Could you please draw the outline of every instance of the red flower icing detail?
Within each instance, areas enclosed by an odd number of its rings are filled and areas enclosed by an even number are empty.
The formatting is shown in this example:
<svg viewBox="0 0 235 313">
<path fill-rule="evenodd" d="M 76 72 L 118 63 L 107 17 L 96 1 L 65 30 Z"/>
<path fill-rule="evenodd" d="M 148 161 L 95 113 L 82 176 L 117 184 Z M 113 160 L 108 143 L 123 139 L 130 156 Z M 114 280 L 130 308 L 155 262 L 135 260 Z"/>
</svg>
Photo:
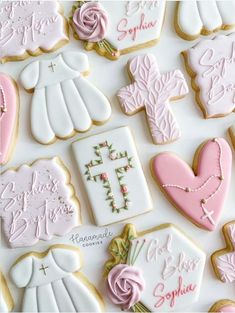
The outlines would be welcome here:
<svg viewBox="0 0 235 313">
<path fill-rule="evenodd" d="M 118 264 L 110 271 L 108 276 L 107 283 L 107 292 L 110 299 L 114 304 L 120 305 L 123 310 L 127 310 L 140 301 L 141 295 L 145 287 L 145 282 L 140 269 L 126 264 Z"/>
<path fill-rule="evenodd" d="M 100 176 L 101 180 L 106 181 L 108 180 L 108 176 L 107 173 L 102 173 Z"/>
</svg>

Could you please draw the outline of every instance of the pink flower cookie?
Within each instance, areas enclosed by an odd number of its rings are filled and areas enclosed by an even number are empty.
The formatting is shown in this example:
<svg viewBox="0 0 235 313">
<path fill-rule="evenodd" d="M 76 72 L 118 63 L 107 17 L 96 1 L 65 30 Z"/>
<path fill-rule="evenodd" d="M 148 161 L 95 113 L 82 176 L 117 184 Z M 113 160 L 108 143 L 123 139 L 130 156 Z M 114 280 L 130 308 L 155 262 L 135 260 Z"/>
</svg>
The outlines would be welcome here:
<svg viewBox="0 0 235 313">
<path fill-rule="evenodd" d="M 220 218 L 230 183 L 232 160 L 232 154 L 231 149 L 226 140 L 219 138 L 215 138 L 203 144 L 196 153 L 192 168 L 174 154 L 166 152 L 158 155 L 152 160 L 151 167 L 154 177 L 164 193 L 178 210 L 192 221 L 196 225 L 206 230 L 213 231 L 218 223 Z"/>
<path fill-rule="evenodd" d="M 215 252 L 211 257 L 212 264 L 215 272 L 217 276 L 221 281 L 226 283 L 230 283 L 235 281 L 235 220 L 224 225 L 223 229 L 223 233 L 227 247 L 221 250 Z"/>
<path fill-rule="evenodd" d="M 0 164 L 4 164 L 7 163 L 11 155 L 14 145 L 17 133 L 19 103 L 18 88 L 16 84 L 11 77 L 5 74 L 0 73 L 0 131 L 1 129 L 0 136 Z"/>
<path fill-rule="evenodd" d="M 35 244 L 40 240 L 48 240 L 52 239 L 54 235 L 62 236 L 66 234 L 81 223 L 79 210 L 80 208 L 79 202 L 74 193 L 74 189 L 70 182 L 70 174 L 60 159 L 57 157 L 50 159 L 40 159 L 29 165 L 23 165 L 16 169 L 11 169 L 4 172 L 0 177 L 0 216 L 3 221 L 3 231 L 10 247 L 12 248 L 30 246 Z"/>
<path fill-rule="evenodd" d="M 128 63 L 128 70 L 133 81 L 132 84 L 119 90 L 117 95 L 121 106 L 125 114 L 132 115 L 142 110 L 145 110 L 149 126 L 153 141 L 156 144 L 165 144 L 177 140 L 180 136 L 180 130 L 170 108 L 169 102 L 174 99 L 178 99 L 184 97 L 188 92 L 187 84 L 181 71 L 176 70 L 163 74 L 160 73 L 155 56 L 151 54 L 147 54 L 134 57 Z"/>
<path fill-rule="evenodd" d="M 165 224 L 137 234 L 134 224 L 127 224 L 121 236 L 114 238 L 109 246 L 109 251 L 113 258 L 105 263 L 105 270 L 107 295 L 112 302 L 120 307 L 124 310 L 131 310 L 135 312 L 165 312 L 178 311 L 196 302 L 199 296 L 206 257 L 204 252 L 186 236 L 175 226 L 171 224 Z"/>
<path fill-rule="evenodd" d="M 5 312 L 10 312 L 13 310 L 14 306 L 14 302 L 12 298 L 11 294 L 6 281 L 2 273 L 0 271 L 0 312 L 4 313 Z"/>
<path fill-rule="evenodd" d="M 1 1 L 0 6 L 0 62 L 23 60 L 31 55 L 36 56 L 44 52 L 52 52 L 68 42 L 68 27 L 67 22 L 61 13 L 61 8 L 59 4 L 56 0 L 44 1 L 33 1 Z"/>
<path fill-rule="evenodd" d="M 221 117 L 229 114 L 235 110 L 235 80 L 234 76 L 235 66 L 235 32 L 227 36 L 223 35 L 218 36 L 213 39 L 204 40 L 200 41 L 197 45 L 182 53 L 185 59 L 186 68 L 192 80 L 192 86 L 196 93 L 196 100 L 203 112 L 205 118 Z"/>
<path fill-rule="evenodd" d="M 74 31 L 74 37 L 84 41 L 85 50 L 90 50 L 94 49 L 101 55 L 113 60 L 118 59 L 120 55 L 151 45 L 156 44 L 159 39 L 164 19 L 166 3 L 166 0 L 154 1 L 101 1 L 97 2 L 93 1 L 78 1 L 72 8 L 72 15 L 69 20 Z"/>
<path fill-rule="evenodd" d="M 221 300 L 216 302 L 210 309 L 209 312 L 227 313 L 234 313 L 235 311 L 235 303 L 234 301 L 225 299 L 226 300 Z"/>
</svg>

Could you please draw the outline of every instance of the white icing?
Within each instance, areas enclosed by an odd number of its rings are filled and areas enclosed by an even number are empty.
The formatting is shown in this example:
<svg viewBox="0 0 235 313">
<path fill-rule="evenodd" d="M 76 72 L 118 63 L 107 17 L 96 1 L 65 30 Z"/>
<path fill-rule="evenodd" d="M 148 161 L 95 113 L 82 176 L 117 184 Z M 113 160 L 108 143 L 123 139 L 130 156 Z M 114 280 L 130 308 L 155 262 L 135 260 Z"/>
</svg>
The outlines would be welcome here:
<svg viewBox="0 0 235 313">
<path fill-rule="evenodd" d="M 84 282 L 74 275 L 74 272 L 78 271 L 80 268 L 81 261 L 78 253 L 71 249 L 59 248 L 52 248 L 47 255 L 41 258 L 34 255 L 27 255 L 16 263 L 11 270 L 11 275 L 12 279 L 19 288 L 25 287 L 25 290 L 22 305 L 22 312 L 101 312 L 101 307 L 96 297 L 84 283 Z M 24 277 L 25 273 L 27 273 L 27 279 Z"/>
<path fill-rule="evenodd" d="M 213 0 L 207 1 L 199 1 L 193 0 L 191 1 L 180 1 L 178 9 L 177 23 L 182 33 L 186 35 L 194 37 L 199 35 L 203 29 L 209 32 L 211 32 L 224 26 L 233 26 L 235 23 L 235 17 L 234 13 L 235 7 L 235 0 L 227 1 L 217 1 Z"/>
<path fill-rule="evenodd" d="M 10 302 L 11 295 L 9 293 L 8 286 L 6 284 L 5 278 L 3 276 L 1 272 L 0 273 L 0 311 L 1 313 L 5 313 L 10 312 L 13 308 L 12 309 L 12 304 Z"/>
<path fill-rule="evenodd" d="M 109 224 L 123 220 L 147 212 L 152 209 L 152 204 L 151 199 L 147 185 L 137 153 L 133 138 L 128 127 L 122 127 L 117 129 L 87 138 L 73 143 L 73 149 L 78 166 L 85 186 L 87 191 L 96 224 L 100 226 Z M 91 176 L 99 175 L 95 181 L 91 180 L 87 180 L 85 173 L 87 169 L 86 166 L 91 160 L 97 160 L 98 158 L 93 147 L 106 141 L 110 144 L 113 144 L 113 149 L 115 149 L 114 158 L 116 153 L 122 153 L 127 152 L 128 157 L 132 157 L 132 161 L 133 167 L 123 174 L 124 177 L 121 183 L 128 187 L 128 198 L 130 201 L 127 209 L 121 209 L 119 213 L 115 212 L 112 212 L 110 205 L 111 200 L 106 200 L 108 190 L 104 188 L 99 176 L 103 173 L 106 173 L 110 182 L 113 196 L 118 208 L 123 206 L 124 198 L 120 190 L 120 186 L 115 169 L 128 165 L 127 157 L 111 160 L 108 153 L 107 147 L 100 149 L 104 164 L 100 164 L 91 167 Z"/>
<path fill-rule="evenodd" d="M 85 54 L 74 52 L 66 52 L 50 60 L 36 61 L 28 65 L 22 72 L 20 78 L 22 84 L 26 90 L 34 89 L 34 93 L 32 98 L 31 119 L 31 127 L 33 135 L 39 143 L 47 144 L 53 141 L 55 137 L 64 138 L 73 135 L 74 130 L 79 131 L 87 131 L 93 123 L 103 123 L 108 120 L 111 114 L 111 107 L 106 97 L 95 87 L 80 75 L 89 70 L 88 58 Z"/>
<path fill-rule="evenodd" d="M 100 1 L 106 12 L 109 18 L 109 24 L 105 38 L 108 41 L 118 50 L 122 50 L 154 40 L 159 38 L 161 31 L 165 13 L 165 7 L 166 5 L 165 0 L 154 1 L 149 1 Z M 148 29 L 143 30 L 134 30 L 134 28 L 138 28 L 141 24 L 142 20 L 142 24 L 149 25 Z M 129 31 L 129 33 L 124 34 L 122 30 Z M 119 30 L 118 32 L 118 26 L 120 23 Z"/>
<path fill-rule="evenodd" d="M 159 230 L 154 231 L 144 235 L 132 241 L 132 247 L 129 252 L 129 256 L 134 255 L 134 249 L 137 256 L 133 266 L 140 268 L 144 277 L 146 285 L 140 300 L 151 312 L 163 312 L 176 311 L 185 308 L 198 300 L 206 258 L 205 253 L 199 248 L 195 244 L 176 228 L 172 224 Z M 189 291 L 182 295 L 177 295 L 173 296 L 172 293 L 175 289 L 177 291 L 180 279 L 182 279 L 182 284 L 181 289 L 191 285 L 193 291 Z M 168 294 L 161 303 L 159 295 L 165 295 Z M 150 252 L 154 252 L 149 259 Z M 156 307 L 158 300 L 160 305 Z M 138 249 L 141 249 L 138 255 Z"/>
</svg>

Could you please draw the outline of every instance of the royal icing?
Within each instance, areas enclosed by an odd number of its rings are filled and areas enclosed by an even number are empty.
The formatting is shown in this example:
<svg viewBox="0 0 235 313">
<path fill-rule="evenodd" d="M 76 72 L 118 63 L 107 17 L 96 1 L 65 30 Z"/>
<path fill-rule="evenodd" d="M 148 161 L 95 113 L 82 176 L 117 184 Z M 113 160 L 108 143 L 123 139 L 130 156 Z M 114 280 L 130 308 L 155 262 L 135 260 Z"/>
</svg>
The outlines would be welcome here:
<svg viewBox="0 0 235 313">
<path fill-rule="evenodd" d="M 62 162 L 59 158 L 54 158 L 50 159 L 42 159 L 35 162 L 31 165 L 23 165 L 16 170 L 8 170 L 0 176 L 0 215 L 3 221 L 3 231 L 11 248 L 35 245 L 39 240 L 50 240 L 54 235 L 63 236 L 76 226 L 80 225 L 79 205 L 78 201 L 75 197 L 73 187 L 70 183 L 69 175 Z"/>
<path fill-rule="evenodd" d="M 187 67 L 194 83 L 194 87 L 198 97 L 198 102 L 206 118 L 217 117 L 226 115 L 232 112 L 235 108 L 235 80 L 233 76 L 235 68 L 235 32 L 227 36 L 223 35 L 218 36 L 211 40 L 204 40 L 200 42 L 194 47 L 184 52 Z"/>
<path fill-rule="evenodd" d="M 88 130 L 93 124 L 101 124 L 107 121 L 111 115 L 111 107 L 109 102 L 105 96 L 94 86 L 81 75 L 89 70 L 88 58 L 85 54 L 76 52 L 64 52 L 50 60 L 36 61 L 26 66 L 20 75 L 20 79 L 22 84 L 26 90 L 34 89 L 31 106 L 31 127 L 34 138 L 42 144 L 47 144 L 51 143 L 57 138 L 65 139 L 75 134 L 74 131 L 83 132 Z"/>
<path fill-rule="evenodd" d="M 14 144 L 14 139 L 18 121 L 18 91 L 16 86 L 12 79 L 8 76 L 6 74 L 0 73 L 0 131 L 1 129 L 0 136 L 0 164 L 4 164 L 8 162 L 13 144 Z"/>
<path fill-rule="evenodd" d="M 22 312 L 102 312 L 102 302 L 94 288 L 79 272 L 82 266 L 82 262 L 78 250 L 70 246 L 56 245 L 49 248 L 46 252 L 40 253 L 35 253 L 27 254 L 18 259 L 11 269 L 10 274 L 13 281 L 18 288 L 24 288 L 24 294 L 22 304 Z"/>
<path fill-rule="evenodd" d="M 221 280 L 221 281 L 226 282 L 230 282 L 230 283 L 235 281 L 235 250 L 234 252 L 235 246 L 235 221 L 234 221 L 230 223 L 229 223 L 224 226 L 223 231 L 226 240 L 227 246 L 227 248 L 216 252 L 212 255 L 212 262 L 216 273 Z"/>
<path fill-rule="evenodd" d="M 0 312 L 2 312 L 3 313 L 12 311 L 14 306 L 14 303 L 5 279 L 2 273 L 0 271 Z"/>
<path fill-rule="evenodd" d="M 135 57 L 129 61 L 128 69 L 132 77 L 135 82 L 132 84 L 119 90 L 117 95 L 122 108 L 127 115 L 131 115 L 143 109 L 146 111 L 149 126 L 153 141 L 156 144 L 165 144 L 177 140 L 180 136 L 180 131 L 169 105 L 171 99 L 177 98 L 185 96 L 188 92 L 187 84 L 181 71 L 177 70 L 161 75 L 155 58 L 152 54 L 143 55 Z"/>
<path fill-rule="evenodd" d="M 235 312 L 235 302 L 231 300 L 228 300 L 224 299 L 226 300 L 220 300 L 218 301 L 210 308 L 209 312 L 213 312 L 226 313 L 230 313 Z"/>
<path fill-rule="evenodd" d="M 71 21 L 75 34 L 75 38 L 81 39 L 85 41 L 85 47 L 87 50 L 96 49 L 100 54 L 112 59 L 117 59 L 122 54 L 129 52 L 133 47 L 138 48 L 142 48 L 143 45 L 156 43 L 160 36 L 164 18 L 166 5 L 165 0 L 152 0 L 148 1 L 111 1 L 99 1 L 99 4 L 92 1 L 88 3 L 84 1 L 77 1 L 77 4 L 73 7 Z"/>
<path fill-rule="evenodd" d="M 115 238 L 110 245 L 109 250 L 113 256 L 113 260 L 108 261 L 106 264 L 108 295 L 112 302 L 120 305 L 125 309 L 130 308 L 136 312 L 149 312 L 177 311 L 180 309 L 186 308 L 197 300 L 199 296 L 202 278 L 206 259 L 205 253 L 172 224 L 166 224 L 141 233 L 137 235 L 134 226 L 129 224 L 125 228 L 123 234 L 119 237 Z M 118 286 L 124 286 L 126 293 L 122 293 Z M 168 271 L 168 275 L 164 274 Z"/>
<path fill-rule="evenodd" d="M 147 212 L 152 209 L 152 204 L 150 195 L 138 156 L 132 135 L 128 127 L 122 127 L 117 129 L 77 141 L 73 145 L 73 150 L 83 182 L 86 188 L 96 224 L 100 226 L 110 224 L 116 222 Z"/>
<path fill-rule="evenodd" d="M 176 29 L 179 35 L 185 39 L 190 40 L 196 39 L 201 34 L 206 35 L 216 31 L 220 29 L 227 29 L 233 27 L 235 24 L 235 17 L 233 13 L 235 9 L 235 1 L 217 1 L 213 0 L 207 1 L 201 1 L 193 0 L 191 1 L 179 1 L 176 13 Z"/>
<path fill-rule="evenodd" d="M 197 167 L 194 172 L 185 162 L 175 155 L 170 153 L 162 153 L 158 155 L 153 159 L 152 166 L 153 173 L 156 178 L 158 183 L 163 191 L 180 211 L 190 219 L 194 223 L 200 227 L 210 231 L 214 230 L 219 221 L 230 183 L 232 159 L 232 152 L 227 142 L 221 138 L 216 138 L 205 143 L 197 156 Z"/>
<path fill-rule="evenodd" d="M 0 6 L 0 61 L 4 62 L 8 60 L 23 59 L 30 55 L 35 55 L 41 52 L 52 51 L 63 44 L 68 42 L 67 23 L 61 12 L 60 6 L 57 1 L 32 1 L 28 0 L 26 1 L 1 1 Z"/>
</svg>

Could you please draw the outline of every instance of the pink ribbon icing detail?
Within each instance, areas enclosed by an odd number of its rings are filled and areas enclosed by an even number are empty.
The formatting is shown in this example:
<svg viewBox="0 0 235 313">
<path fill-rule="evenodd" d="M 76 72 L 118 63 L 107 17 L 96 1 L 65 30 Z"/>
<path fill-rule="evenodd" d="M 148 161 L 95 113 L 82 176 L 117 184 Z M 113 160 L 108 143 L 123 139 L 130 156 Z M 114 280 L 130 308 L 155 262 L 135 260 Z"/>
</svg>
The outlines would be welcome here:
<svg viewBox="0 0 235 313">
<path fill-rule="evenodd" d="M 95 2 L 88 2 L 83 4 L 80 8 L 76 9 L 73 16 L 73 25 L 76 32 L 80 39 L 85 40 L 92 42 L 97 42 L 102 40 L 105 36 L 107 30 L 108 22 L 108 17 L 106 11 L 102 8 L 100 4 Z"/>
<path fill-rule="evenodd" d="M 113 303 L 121 306 L 122 309 L 127 310 L 131 308 L 135 304 L 140 301 L 141 295 L 145 287 L 145 282 L 140 269 L 126 264 L 119 264 L 112 269 L 109 273 L 107 281 L 107 292 L 108 296 Z"/>
</svg>

